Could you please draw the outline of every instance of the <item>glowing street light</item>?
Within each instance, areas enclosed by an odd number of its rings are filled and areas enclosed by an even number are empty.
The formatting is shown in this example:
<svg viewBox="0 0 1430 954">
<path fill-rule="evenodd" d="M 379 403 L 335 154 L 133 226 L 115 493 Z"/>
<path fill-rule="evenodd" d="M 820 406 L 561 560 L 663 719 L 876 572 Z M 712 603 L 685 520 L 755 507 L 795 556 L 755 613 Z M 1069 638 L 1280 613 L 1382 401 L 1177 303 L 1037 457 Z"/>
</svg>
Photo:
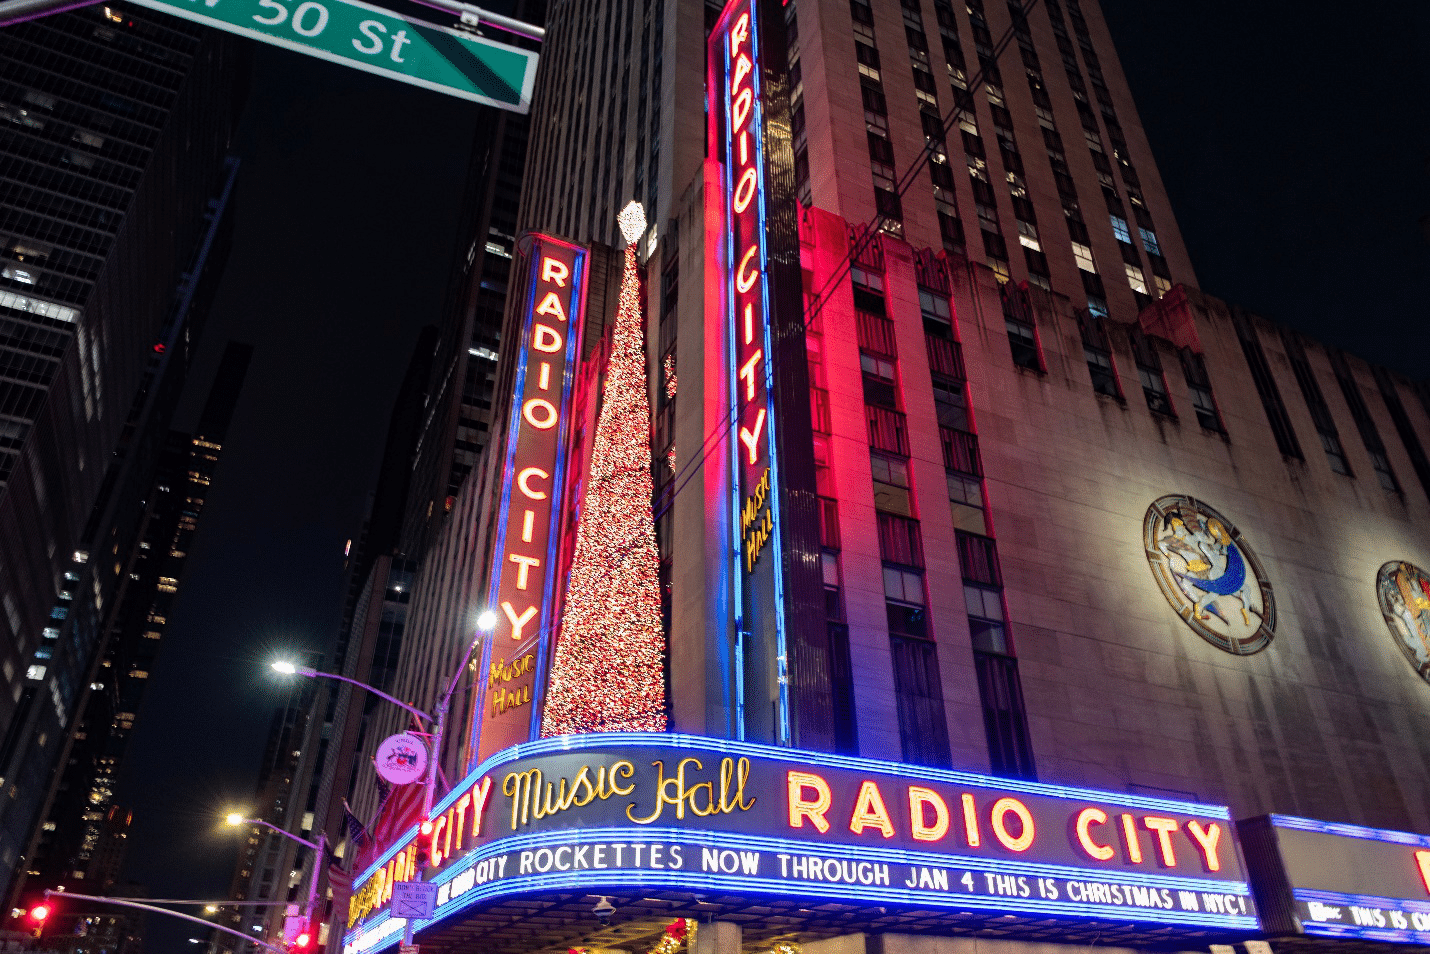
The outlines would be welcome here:
<svg viewBox="0 0 1430 954">
<path fill-rule="evenodd" d="M 228 825 L 236 827 L 248 825 L 264 827 L 288 839 L 314 850 L 310 888 L 304 911 L 305 924 L 310 923 L 316 900 L 318 883 L 322 863 L 326 858 L 326 832 L 320 830 L 317 844 L 261 819 L 244 817 L 241 813 L 234 812 L 227 815 L 225 819 Z M 210 905 L 204 909 L 211 912 L 217 910 L 216 906 Z"/>
<path fill-rule="evenodd" d="M 495 626 L 497 622 L 497 616 L 492 610 L 484 610 L 477 618 L 477 626 L 480 631 L 485 632 L 490 632 Z"/>
</svg>

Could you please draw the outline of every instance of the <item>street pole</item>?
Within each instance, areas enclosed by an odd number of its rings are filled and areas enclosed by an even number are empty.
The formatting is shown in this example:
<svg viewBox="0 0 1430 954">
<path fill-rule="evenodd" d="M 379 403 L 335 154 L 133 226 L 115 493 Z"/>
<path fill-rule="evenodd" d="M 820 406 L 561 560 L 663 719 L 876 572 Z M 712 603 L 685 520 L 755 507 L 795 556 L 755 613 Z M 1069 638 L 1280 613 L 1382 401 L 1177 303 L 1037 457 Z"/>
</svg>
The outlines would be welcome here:
<svg viewBox="0 0 1430 954">
<path fill-rule="evenodd" d="M 45 889 L 44 896 L 47 900 L 53 898 L 67 898 L 131 908 L 153 913 L 163 914 L 191 922 L 238 937 L 274 954 L 290 954 L 286 950 L 266 943 L 237 931 L 211 922 L 204 919 L 148 904 L 125 899 L 89 895 L 66 891 L 56 891 L 52 889 Z"/>
</svg>

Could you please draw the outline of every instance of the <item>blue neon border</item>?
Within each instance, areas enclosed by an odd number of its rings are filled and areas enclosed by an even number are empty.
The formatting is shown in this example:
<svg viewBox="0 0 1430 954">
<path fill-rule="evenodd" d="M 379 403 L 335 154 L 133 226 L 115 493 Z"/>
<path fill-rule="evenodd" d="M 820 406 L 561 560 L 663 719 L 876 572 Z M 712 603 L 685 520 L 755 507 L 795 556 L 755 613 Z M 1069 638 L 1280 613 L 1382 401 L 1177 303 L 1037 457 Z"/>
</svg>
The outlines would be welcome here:
<svg viewBox="0 0 1430 954">
<path fill-rule="evenodd" d="M 1319 922 L 1298 916 L 1303 933 L 1336 938 L 1357 938 L 1402 943 L 1430 944 L 1430 930 L 1401 929 Z M 1417 901 L 1308 889 L 1293 889 L 1294 900 L 1305 902 L 1315 901 L 1340 906 L 1359 906 L 1383 908 L 1409 914 L 1419 913 L 1430 916 L 1430 901 Z"/>
<path fill-rule="evenodd" d="M 1369 840 L 1377 841 L 1426 849 L 1430 849 L 1430 836 L 1354 825 L 1350 824 L 1329 822 L 1295 816 L 1272 814 L 1270 818 L 1274 827 Z"/>
<path fill-rule="evenodd" d="M 760 71 L 759 25 L 755 0 L 740 0 L 748 8 L 752 71 L 752 130 L 756 130 L 755 141 L 758 204 L 757 225 L 760 253 L 760 285 L 765 373 L 764 378 L 767 423 L 766 440 L 771 482 L 772 549 L 778 709 L 777 736 L 782 745 L 791 744 L 788 684 L 788 661 L 783 564 L 782 523 L 779 502 L 780 477 L 775 428 L 776 419 L 773 390 L 773 361 L 768 274 L 768 246 L 763 136 L 764 123 Z M 735 256 L 732 202 L 734 165 L 732 128 L 733 102 L 730 93 L 730 34 L 727 26 L 721 43 L 724 51 L 725 161 L 724 177 L 727 259 L 729 268 L 727 316 L 729 320 L 732 472 L 732 524 L 736 545 L 732 548 L 735 576 L 737 683 L 737 737 L 744 739 L 744 639 L 746 623 L 741 582 L 743 539 L 740 529 L 740 462 L 737 353 L 735 343 L 738 320 L 735 293 Z"/>
<path fill-rule="evenodd" d="M 566 246 L 574 251 L 572 308 L 568 318 L 567 353 L 563 375 L 563 390 L 557 439 L 556 465 L 553 473 L 551 518 L 548 531 L 547 570 L 542 603 L 542 627 L 538 634 L 538 656 L 534 687 L 529 738 L 537 734 L 541 701 L 545 690 L 544 669 L 552 621 L 550 612 L 555 568 L 551 553 L 560 544 L 557 533 L 564 510 L 559 494 L 566 464 L 570 393 L 573 385 L 576 344 L 584 328 L 585 287 L 584 283 L 586 251 L 583 247 L 538 234 L 533 236 L 530 277 L 511 401 L 512 414 L 503 469 L 503 487 L 485 605 L 491 606 L 499 592 L 503 567 L 501 543 L 505 541 L 510 508 L 514 459 L 522 427 L 520 406 L 528 363 L 528 350 L 526 346 L 534 320 L 541 248 L 548 243 Z M 469 736 L 469 769 L 479 750 L 488 681 L 481 677 L 472 710 L 472 726 Z M 493 640 L 489 636 L 483 642 L 479 674 L 489 672 Z"/>
<path fill-rule="evenodd" d="M 755 876 L 712 874 L 686 869 L 608 869 L 520 875 L 476 886 L 437 907 L 427 927 L 481 901 L 545 890 L 567 891 L 585 886 L 609 888 L 614 877 L 629 887 L 669 887 L 687 890 L 723 890 L 743 894 L 788 896 L 793 886 L 809 886 L 808 896 L 858 902 L 883 902 L 964 910 L 968 909 L 1083 918 L 1101 917 L 1125 922 L 1258 929 L 1257 915 L 1225 915 L 1208 912 L 1169 912 L 1141 907 L 913 890 L 900 887 L 790 880 Z M 1180 890 L 1209 890 L 1251 898 L 1247 883 L 1120 871 L 1111 877 L 1087 868 L 877 847 L 831 846 L 812 849 L 806 843 L 774 838 L 664 828 L 641 832 L 643 844 L 706 843 L 727 848 L 852 857 L 862 861 L 966 868 L 973 871 L 1051 877 Z M 462 862 L 443 871 L 432 883 L 442 885 L 489 858 L 510 852 L 576 844 L 589 837 L 627 838 L 631 832 L 627 828 L 559 830 L 508 836 L 473 850 Z M 390 908 L 373 917 L 359 934 L 375 932 L 391 920 Z M 363 951 L 380 949 L 397 932 L 394 928 Z"/>
<path fill-rule="evenodd" d="M 626 732 L 558 736 L 519 744 L 490 756 L 445 795 L 431 810 L 431 818 L 445 811 L 482 776 L 512 761 L 573 751 L 612 749 L 686 747 L 730 755 L 739 755 L 810 766 L 895 776 L 906 779 L 937 782 L 952 786 L 971 786 L 1024 794 L 1213 818 L 1230 822 L 1230 810 L 1225 806 L 997 777 L 882 760 L 798 750 L 787 747 L 671 733 Z M 354 879 L 355 886 L 363 883 L 416 835 L 415 824 Z M 827 850 L 800 843 L 806 852 Z"/>
</svg>

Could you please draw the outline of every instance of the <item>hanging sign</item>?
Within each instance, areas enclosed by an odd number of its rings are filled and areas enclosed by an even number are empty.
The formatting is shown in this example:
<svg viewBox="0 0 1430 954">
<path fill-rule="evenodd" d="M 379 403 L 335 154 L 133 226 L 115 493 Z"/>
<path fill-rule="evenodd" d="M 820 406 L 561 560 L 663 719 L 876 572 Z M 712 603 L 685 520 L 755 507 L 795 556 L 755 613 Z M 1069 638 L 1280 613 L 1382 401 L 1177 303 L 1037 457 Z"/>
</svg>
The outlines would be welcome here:
<svg viewBox="0 0 1430 954">
<path fill-rule="evenodd" d="M 739 665 L 743 668 L 737 725 L 751 737 L 788 744 L 789 727 L 779 495 L 780 486 L 772 391 L 770 297 L 766 274 L 768 233 L 765 220 L 765 141 L 759 48 L 755 0 L 730 0 L 717 22 L 709 39 L 710 155 L 723 161 L 721 204 L 724 230 L 720 264 L 723 268 L 730 428 L 733 601 Z"/>
<path fill-rule="evenodd" d="M 475 763 L 511 745 L 533 739 L 539 730 L 541 688 L 555 615 L 556 563 L 563 514 L 559 504 L 564 486 L 573 376 L 584 315 L 587 252 L 582 248 L 542 234 L 523 239 L 526 273 L 525 298 L 518 311 L 522 318 L 512 388 L 487 603 L 498 620 L 483 644 L 470 750 Z"/>
<path fill-rule="evenodd" d="M 391 784 L 400 785 L 417 781 L 425 777 L 428 754 L 425 744 L 418 737 L 405 733 L 387 737 L 378 747 L 374 757 L 375 768 L 380 777 Z"/>
</svg>

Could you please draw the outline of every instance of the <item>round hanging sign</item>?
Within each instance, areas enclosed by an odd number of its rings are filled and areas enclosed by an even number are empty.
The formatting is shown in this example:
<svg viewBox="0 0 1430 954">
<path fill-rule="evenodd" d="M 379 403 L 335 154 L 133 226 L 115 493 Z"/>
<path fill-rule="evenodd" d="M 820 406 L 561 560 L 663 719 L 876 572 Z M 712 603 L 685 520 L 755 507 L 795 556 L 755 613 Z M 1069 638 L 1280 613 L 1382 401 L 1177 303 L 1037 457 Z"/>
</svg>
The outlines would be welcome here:
<svg viewBox="0 0 1430 954">
<path fill-rule="evenodd" d="M 376 771 L 387 782 L 397 785 L 410 783 L 423 778 L 426 769 L 428 753 L 422 740 L 410 734 L 403 733 L 387 737 L 378 747 L 374 759 Z"/>
</svg>

